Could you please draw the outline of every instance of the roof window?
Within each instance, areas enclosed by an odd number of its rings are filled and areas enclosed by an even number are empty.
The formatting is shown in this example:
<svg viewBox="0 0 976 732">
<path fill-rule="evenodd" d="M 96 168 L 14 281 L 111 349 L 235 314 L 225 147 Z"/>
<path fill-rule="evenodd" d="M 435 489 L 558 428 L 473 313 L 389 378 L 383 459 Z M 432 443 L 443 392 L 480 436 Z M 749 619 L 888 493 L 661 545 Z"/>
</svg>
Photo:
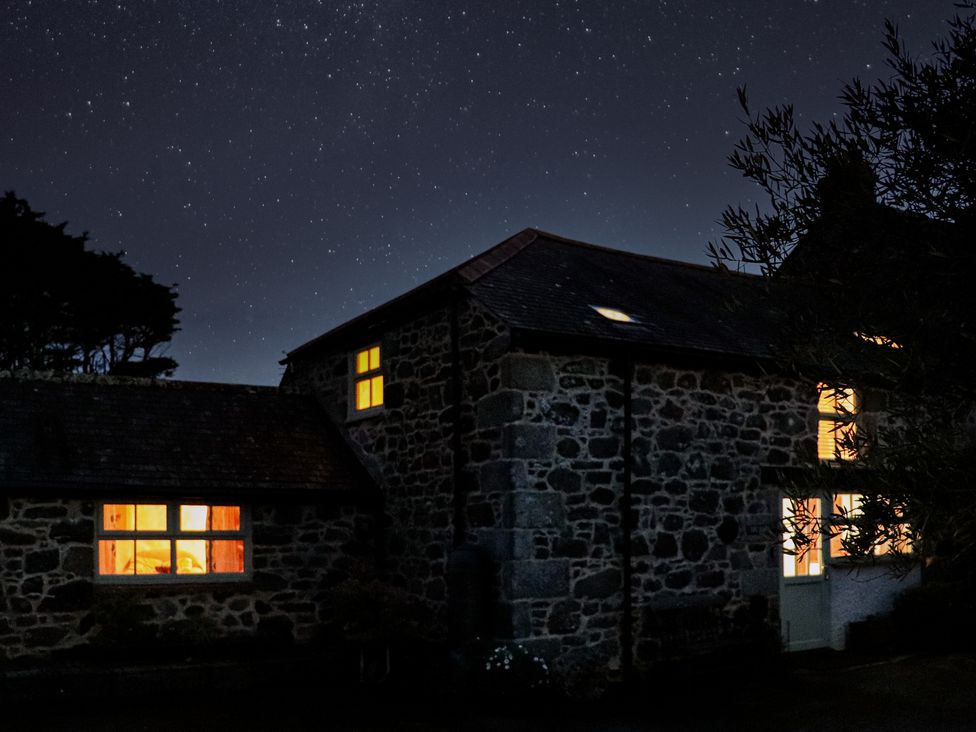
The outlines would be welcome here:
<svg viewBox="0 0 976 732">
<path fill-rule="evenodd" d="M 615 322 L 626 323 L 635 323 L 639 322 L 636 318 L 627 313 L 617 309 L 602 306 L 590 305 L 594 310 L 603 317 Z"/>
</svg>

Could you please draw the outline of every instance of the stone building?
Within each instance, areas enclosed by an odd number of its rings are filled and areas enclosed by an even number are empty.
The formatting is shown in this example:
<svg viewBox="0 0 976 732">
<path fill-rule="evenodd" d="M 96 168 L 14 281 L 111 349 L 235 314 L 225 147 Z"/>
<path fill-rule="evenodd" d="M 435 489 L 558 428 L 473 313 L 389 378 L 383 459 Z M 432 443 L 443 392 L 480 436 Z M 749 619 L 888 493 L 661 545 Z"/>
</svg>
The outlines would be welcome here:
<svg viewBox="0 0 976 732">
<path fill-rule="evenodd" d="M 601 667 L 615 670 L 755 639 L 771 628 L 792 648 L 843 645 L 845 624 L 888 606 L 896 589 L 887 579 L 853 585 L 838 576 L 840 602 L 830 602 L 825 556 L 783 557 L 779 520 L 782 508 L 776 476 L 834 457 L 833 416 L 819 397 L 818 381 L 784 374 L 772 358 L 780 327 L 759 296 L 765 282 L 757 277 L 596 247 L 528 229 L 457 268 L 289 353 L 282 388 L 316 395 L 371 472 L 387 502 L 390 577 L 436 606 L 449 603 L 453 553 L 477 547 L 489 566 L 491 608 L 480 624 L 494 635 L 529 642 L 564 669 Z M 814 499 L 820 514 L 829 513 L 830 497 Z"/>
<path fill-rule="evenodd" d="M 317 634 L 326 593 L 357 555 L 372 559 L 370 527 L 375 491 L 313 400 L 263 387 L 86 378 L 65 381 L 23 377 L 0 379 L 0 659 L 35 657 L 95 644 L 104 651 L 111 639 L 179 641 L 222 636 L 309 639 Z"/>
<path fill-rule="evenodd" d="M 783 507 L 778 482 L 787 472 L 839 456 L 830 426 L 843 420 L 820 393 L 817 380 L 782 372 L 773 355 L 780 324 L 763 306 L 761 278 L 597 247 L 529 229 L 438 277 L 288 353 L 280 389 L 184 384 L 95 384 L 0 380 L 0 542 L 0 649 L 9 657 L 87 643 L 95 631 L 92 607 L 100 598 L 124 596 L 156 627 L 208 617 L 221 635 L 279 634 L 309 640 L 322 622 L 330 591 L 357 557 L 376 557 L 385 580 L 425 601 L 456 641 L 476 634 L 528 643 L 568 675 L 578 669 L 616 675 L 663 659 L 781 638 L 790 649 L 843 644 L 846 623 L 885 609 L 900 586 L 828 575 L 829 543 L 801 556 L 784 556 L 779 524 Z M 833 500 L 825 495 L 810 502 L 825 516 Z"/>
</svg>

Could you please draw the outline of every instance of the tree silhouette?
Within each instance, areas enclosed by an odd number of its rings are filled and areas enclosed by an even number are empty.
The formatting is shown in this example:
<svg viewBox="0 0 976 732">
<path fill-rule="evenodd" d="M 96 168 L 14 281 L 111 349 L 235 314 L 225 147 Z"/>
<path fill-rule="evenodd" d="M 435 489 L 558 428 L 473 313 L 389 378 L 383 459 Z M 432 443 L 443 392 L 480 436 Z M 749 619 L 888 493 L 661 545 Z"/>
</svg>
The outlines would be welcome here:
<svg viewBox="0 0 976 732">
<path fill-rule="evenodd" d="M 54 225 L 44 221 L 44 213 L 32 210 L 26 200 L 18 198 L 11 190 L 0 201 L 0 256 L 4 263 L 0 275 L 0 369 L 95 373 L 137 376 L 156 376 L 174 371 L 178 363 L 160 354 L 178 328 L 175 289 L 154 282 L 151 275 L 137 273 L 122 260 L 123 254 L 87 251 L 87 233 L 77 237 L 65 233 L 65 223 Z"/>
<path fill-rule="evenodd" d="M 766 207 L 729 206 L 721 216 L 726 235 L 708 247 L 717 266 L 760 269 L 767 277 L 767 307 L 781 313 L 785 337 L 779 355 L 785 366 L 839 388 L 879 387 L 889 419 L 872 435 L 866 430 L 850 434 L 844 447 L 856 451 L 857 459 L 842 467 L 812 471 L 796 490 L 797 496 L 843 484 L 856 485 L 864 497 L 862 513 L 834 521 L 851 530 L 847 550 L 866 559 L 906 530 L 923 556 L 948 558 L 958 568 L 968 568 L 976 554 L 976 385 L 972 364 L 976 362 L 976 207 L 976 14 L 950 19 L 947 37 L 933 43 L 933 53 L 921 62 L 910 56 L 894 25 L 886 21 L 884 39 L 891 76 L 868 85 L 854 79 L 839 96 L 846 110 L 838 119 L 801 131 L 790 106 L 778 106 L 753 115 L 744 88 L 738 98 L 747 118 L 747 133 L 730 155 L 730 165 L 763 189 Z"/>
</svg>

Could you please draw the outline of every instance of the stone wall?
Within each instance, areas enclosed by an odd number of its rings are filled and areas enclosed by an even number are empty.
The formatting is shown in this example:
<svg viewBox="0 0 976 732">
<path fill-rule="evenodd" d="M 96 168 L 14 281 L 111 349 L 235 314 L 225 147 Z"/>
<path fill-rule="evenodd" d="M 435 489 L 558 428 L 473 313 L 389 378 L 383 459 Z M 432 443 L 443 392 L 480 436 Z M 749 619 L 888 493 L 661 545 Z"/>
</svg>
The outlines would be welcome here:
<svg viewBox="0 0 976 732">
<path fill-rule="evenodd" d="M 761 484 L 761 466 L 807 466 L 816 459 L 816 385 L 778 377 L 704 371 L 689 371 L 649 365 L 636 367 L 634 379 L 634 505 L 637 515 L 634 538 L 634 590 L 638 624 L 636 657 L 639 662 L 698 652 L 742 639 L 760 626 L 775 622 L 781 560 L 778 526 L 778 492 Z"/>
<path fill-rule="evenodd" d="M 775 497 L 760 484 L 760 466 L 799 464 L 815 455 L 816 416 L 814 387 L 771 377 L 677 369 L 641 363 L 633 371 L 632 555 L 637 657 L 647 661 L 667 655 L 681 655 L 721 643 L 751 624 L 768 622 L 778 590 L 777 557 L 772 529 L 776 519 Z M 484 502 L 492 510 L 478 509 L 488 520 L 472 523 L 473 536 L 501 562 L 502 616 L 508 618 L 511 637 L 529 642 L 567 667 L 616 667 L 619 663 L 623 597 L 621 502 L 623 487 L 623 374 L 609 359 L 511 352 L 501 361 L 502 387 L 477 401 L 478 438 L 491 444 L 491 458 L 480 467 L 476 488 L 469 498 L 469 514 Z"/>
<path fill-rule="evenodd" d="M 512 351 L 506 330 L 474 303 L 462 303 L 459 316 L 463 370 L 461 475 L 465 543 L 482 547 L 494 571 L 492 629 L 497 637 L 526 641 L 567 668 L 618 668 L 624 595 L 623 590 L 621 507 L 624 462 L 623 373 L 610 359 Z M 760 484 L 760 466 L 802 465 L 814 458 L 816 446 L 816 387 L 778 377 L 675 368 L 643 362 L 632 370 L 632 549 L 635 649 L 639 662 L 696 652 L 775 621 L 778 577 L 775 494 Z M 445 307 L 385 332 L 381 339 L 386 386 L 385 409 L 361 419 L 348 415 L 350 352 L 377 341 L 368 337 L 347 347 L 294 360 L 282 386 L 315 392 L 373 472 L 386 498 L 390 578 L 437 607 L 445 606 L 447 560 L 452 545 L 455 496 L 452 449 L 450 309 Z"/>
<path fill-rule="evenodd" d="M 447 562 L 454 538 L 455 482 L 452 436 L 454 430 L 451 323 L 451 307 L 443 307 L 388 331 L 379 338 L 385 385 L 384 409 L 362 416 L 349 414 L 350 354 L 378 341 L 369 335 L 349 346 L 292 360 L 283 381 L 282 388 L 314 392 L 325 410 L 342 429 L 378 483 L 385 498 L 387 578 L 422 599 L 438 612 L 446 610 L 447 586 Z M 499 356 L 508 348 L 508 334 L 498 322 L 473 302 L 462 302 L 458 309 L 459 352 L 462 366 L 461 453 L 458 458 L 464 468 L 462 492 L 468 491 L 471 466 L 500 457 L 497 445 L 477 435 L 473 405 L 486 394 L 500 388 Z M 471 518 L 476 522 L 493 521 L 493 517 L 479 515 L 476 507 Z"/>
<path fill-rule="evenodd" d="M 95 644 L 206 641 L 221 638 L 262 637 L 281 642 L 310 640 L 320 631 L 330 588 L 345 578 L 355 562 L 372 557 L 370 521 L 353 507 L 330 505 L 260 505 L 251 507 L 253 575 L 248 581 L 198 584 L 113 585 L 95 582 L 94 503 L 86 500 L 14 498 L 0 499 L 0 659 L 47 655 L 50 651 Z"/>
</svg>

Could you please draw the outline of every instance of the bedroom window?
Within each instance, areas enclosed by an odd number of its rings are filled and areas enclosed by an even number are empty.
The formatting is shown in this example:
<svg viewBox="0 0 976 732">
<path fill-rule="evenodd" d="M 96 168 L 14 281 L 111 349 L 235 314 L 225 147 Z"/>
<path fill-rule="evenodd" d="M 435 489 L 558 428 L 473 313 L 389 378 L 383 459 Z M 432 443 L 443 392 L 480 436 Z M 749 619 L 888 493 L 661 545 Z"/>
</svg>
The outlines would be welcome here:
<svg viewBox="0 0 976 732">
<path fill-rule="evenodd" d="M 191 503 L 104 503 L 99 505 L 97 529 L 97 577 L 104 581 L 178 581 L 240 579 L 249 571 L 250 538 L 247 517 L 241 506 Z"/>
<path fill-rule="evenodd" d="M 379 344 L 358 351 L 354 354 L 353 361 L 352 401 L 354 405 L 353 413 L 358 413 L 379 408 L 383 406 L 384 386 L 384 379 L 381 368 L 381 354 Z"/>
<path fill-rule="evenodd" d="M 856 457 L 855 450 L 851 446 L 856 434 L 855 414 L 857 403 L 857 395 L 853 388 L 836 388 L 822 383 L 817 386 L 819 391 L 818 410 L 818 456 L 821 461 L 852 460 Z"/>
</svg>

